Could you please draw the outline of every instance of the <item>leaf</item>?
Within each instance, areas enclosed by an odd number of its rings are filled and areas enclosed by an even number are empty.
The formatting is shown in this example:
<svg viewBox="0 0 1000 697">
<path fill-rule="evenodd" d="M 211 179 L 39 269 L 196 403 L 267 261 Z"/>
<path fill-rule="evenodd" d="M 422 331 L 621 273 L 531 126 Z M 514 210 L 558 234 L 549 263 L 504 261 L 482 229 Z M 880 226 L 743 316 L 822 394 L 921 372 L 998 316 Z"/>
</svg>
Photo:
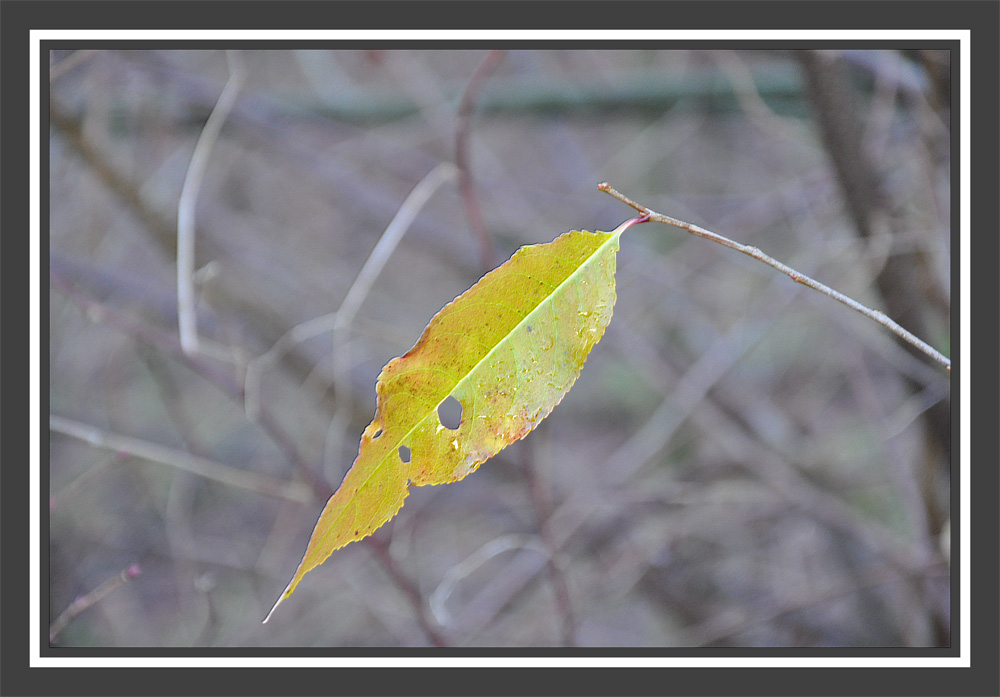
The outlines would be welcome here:
<svg viewBox="0 0 1000 697">
<path fill-rule="evenodd" d="M 648 218 L 631 218 L 612 232 L 569 231 L 550 243 L 522 247 L 507 261 L 446 306 L 430 322 L 415 345 L 406 354 L 390 361 L 383 369 L 376 384 L 377 408 L 373 422 L 363 431 L 357 459 L 321 513 L 298 569 L 275 606 L 289 596 L 306 573 L 324 562 L 334 550 L 369 535 L 394 516 L 402 506 L 410 485 L 434 485 L 461 480 L 506 446 L 528 434 L 560 402 L 576 380 L 593 345 L 598 342 L 610 320 L 615 300 L 615 257 L 623 230 Z M 443 424 L 438 410 L 454 400 L 461 404 L 461 419 L 453 429 Z"/>
</svg>

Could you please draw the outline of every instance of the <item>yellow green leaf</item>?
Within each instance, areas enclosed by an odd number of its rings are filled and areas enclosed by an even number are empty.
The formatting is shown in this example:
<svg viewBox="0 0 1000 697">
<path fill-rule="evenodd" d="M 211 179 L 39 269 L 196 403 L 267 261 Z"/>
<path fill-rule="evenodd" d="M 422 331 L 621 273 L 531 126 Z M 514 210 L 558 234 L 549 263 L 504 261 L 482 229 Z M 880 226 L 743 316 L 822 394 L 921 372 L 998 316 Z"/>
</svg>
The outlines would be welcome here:
<svg viewBox="0 0 1000 697">
<path fill-rule="evenodd" d="M 524 437 L 558 404 L 576 380 L 592 347 L 598 342 L 611 318 L 615 297 L 615 258 L 622 231 L 646 218 L 633 218 L 611 232 L 570 231 L 549 243 L 522 247 L 508 260 L 450 303 L 432 319 L 412 349 L 385 365 L 376 384 L 377 402 L 375 418 L 362 434 L 358 457 L 320 515 L 299 567 L 276 605 L 289 596 L 306 573 L 324 562 L 334 550 L 371 534 L 399 511 L 411 485 L 434 485 L 461 480 L 510 443 Z M 461 421 L 444 425 L 438 410 L 450 397 L 461 405 Z"/>
</svg>

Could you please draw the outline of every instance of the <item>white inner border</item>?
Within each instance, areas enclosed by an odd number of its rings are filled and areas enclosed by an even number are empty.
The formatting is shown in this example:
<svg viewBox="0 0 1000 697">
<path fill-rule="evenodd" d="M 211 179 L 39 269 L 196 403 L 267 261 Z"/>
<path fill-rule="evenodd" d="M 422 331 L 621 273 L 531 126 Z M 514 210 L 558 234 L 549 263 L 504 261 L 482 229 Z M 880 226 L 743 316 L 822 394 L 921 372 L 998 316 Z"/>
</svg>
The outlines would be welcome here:
<svg viewBox="0 0 1000 697">
<path fill-rule="evenodd" d="M 51 30 L 30 30 L 30 295 L 30 516 L 30 597 L 29 666 L 34 667 L 232 667 L 236 668 L 313 667 L 698 667 L 942 667 L 965 668 L 970 667 L 970 456 L 969 452 L 970 308 L 970 32 L 966 30 L 875 31 L 799 30 L 790 31 L 642 30 L 311 30 L 289 31 L 245 30 Z M 255 657 L 109 657 L 67 658 L 40 656 L 41 619 L 40 576 L 40 339 L 40 136 L 40 42 L 46 40 L 206 41 L 206 47 L 232 40 L 267 42 L 296 40 L 353 41 L 419 40 L 438 43 L 457 40 L 474 41 L 534 40 L 548 44 L 554 41 L 675 41 L 790 40 L 806 42 L 821 40 L 921 41 L 960 40 L 960 232 L 960 388 L 960 502 L 960 656 L 952 658 L 784 657 L 628 657 L 592 656 L 549 658 L 527 657 L 454 657 L 426 655 L 410 657 L 323 657 L 319 658 Z"/>
</svg>

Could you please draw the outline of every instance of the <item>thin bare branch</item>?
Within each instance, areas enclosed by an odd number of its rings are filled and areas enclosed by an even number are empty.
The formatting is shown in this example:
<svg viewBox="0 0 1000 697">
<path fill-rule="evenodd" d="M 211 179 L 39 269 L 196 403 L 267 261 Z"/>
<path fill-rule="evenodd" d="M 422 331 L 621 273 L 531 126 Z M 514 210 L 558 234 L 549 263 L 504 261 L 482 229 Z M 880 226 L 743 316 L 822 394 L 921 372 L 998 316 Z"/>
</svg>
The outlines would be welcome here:
<svg viewBox="0 0 1000 697">
<path fill-rule="evenodd" d="M 196 143 L 178 202 L 177 245 L 177 279 L 179 336 L 184 352 L 189 355 L 199 351 L 194 283 L 195 263 L 195 206 L 208 160 L 223 125 L 234 104 L 244 79 L 245 70 L 242 56 L 238 51 L 230 50 L 227 54 L 229 77 Z"/>
<path fill-rule="evenodd" d="M 677 227 L 697 236 L 705 238 L 750 256 L 787 275 L 793 280 L 835 299 L 885 327 L 951 371 L 951 360 L 902 327 L 882 312 L 868 308 L 855 300 L 785 265 L 762 252 L 759 248 L 742 244 L 698 226 L 656 212 L 618 192 L 606 182 L 602 182 L 597 187 L 642 213 L 649 215 L 650 220 L 663 223 Z"/>
<path fill-rule="evenodd" d="M 459 562 L 450 567 L 428 598 L 428 605 L 436 620 L 443 626 L 451 625 L 452 619 L 447 603 L 457 585 L 494 557 L 507 551 L 521 549 L 529 549 L 537 552 L 547 559 L 551 556 L 549 550 L 533 535 L 509 533 L 499 536 L 489 541 Z"/>
<path fill-rule="evenodd" d="M 216 462 L 178 450 L 140 439 L 108 432 L 91 425 L 51 414 L 49 422 L 50 430 L 84 441 L 95 447 L 127 453 L 146 460 L 162 464 L 231 486 L 266 495 L 304 503 L 312 501 L 312 491 L 299 483 L 283 481 Z"/>
<path fill-rule="evenodd" d="M 284 334 L 266 353 L 248 362 L 245 378 L 245 409 L 248 416 L 254 419 L 260 412 L 260 383 L 262 373 L 276 362 L 295 345 L 327 332 L 333 332 L 335 384 L 342 389 L 346 369 L 338 357 L 344 344 L 341 334 L 344 328 L 351 324 L 371 287 L 404 234 L 420 211 L 438 188 L 446 181 L 454 177 L 457 171 L 453 163 L 443 162 L 432 169 L 413 189 L 401 205 L 385 230 L 360 271 L 337 311 L 320 316 L 297 325 Z"/>
<path fill-rule="evenodd" d="M 392 579 L 394 584 L 407 598 L 413 608 L 418 623 L 429 641 L 435 646 L 441 648 L 449 646 L 451 642 L 434 624 L 428 614 L 428 610 L 423 598 L 421 590 L 414 580 L 405 574 L 389 552 L 388 545 L 376 537 L 368 537 L 363 540 L 363 544 L 375 554 L 383 568 Z"/>
<path fill-rule="evenodd" d="M 232 400 L 242 400 L 243 387 L 229 371 L 220 370 L 217 365 L 204 360 L 202 356 L 186 354 L 182 348 L 176 334 L 135 320 L 127 315 L 80 292 L 53 267 L 50 271 L 50 284 L 84 312 L 88 320 L 111 327 L 131 338 L 177 359 L 221 390 Z M 325 498 L 331 494 L 328 484 L 307 464 L 299 452 L 292 438 L 269 413 L 263 412 L 253 421 L 258 424 L 305 480 L 309 482 L 317 498 Z"/>
<path fill-rule="evenodd" d="M 578 622 L 571 598 L 565 570 L 560 560 L 550 521 L 553 510 L 553 505 L 545 490 L 536 466 L 533 449 L 529 446 L 521 448 L 525 484 L 530 498 L 541 540 L 547 549 L 547 560 L 557 614 L 560 620 L 562 642 L 564 646 L 577 646 L 577 628 Z"/>
<path fill-rule="evenodd" d="M 416 217 L 437 189 L 446 181 L 457 176 L 457 168 L 451 162 L 442 162 L 432 169 L 413 189 L 400 206 L 359 272 L 334 316 L 333 327 L 333 375 L 336 388 L 336 404 L 327 439 L 325 450 L 328 460 L 333 450 L 332 445 L 343 438 L 347 415 L 353 408 L 353 398 L 348 387 L 348 373 L 352 364 L 344 330 L 353 322 L 362 303 L 369 293 L 373 284 L 402 238 Z"/>
<path fill-rule="evenodd" d="M 298 324 L 290 329 L 277 340 L 267 352 L 247 362 L 244 378 L 244 408 L 248 418 L 252 420 L 258 418 L 261 412 L 260 387 L 262 373 L 269 368 L 297 344 L 332 330 L 336 319 L 336 313 L 329 313 Z"/>
<path fill-rule="evenodd" d="M 480 260 L 484 271 L 494 266 L 494 246 L 482 214 L 476 193 L 471 168 L 469 150 L 469 140 L 472 116 L 477 98 L 486 79 L 498 65 L 505 52 L 501 50 L 492 50 L 472 75 L 460 102 L 456 132 L 456 146 L 455 159 L 460 172 L 459 186 L 467 217 L 480 246 Z"/>
<path fill-rule="evenodd" d="M 404 234 L 409 228 L 416 216 L 434 193 L 444 182 L 454 177 L 458 171 L 451 162 L 442 162 L 432 169 L 413 189 L 401 205 L 370 254 L 336 313 L 335 331 L 338 331 L 352 322 L 375 280 Z"/>
<path fill-rule="evenodd" d="M 50 644 L 55 643 L 58 637 L 71 621 L 88 609 L 92 607 L 109 595 L 113 591 L 141 574 L 142 570 L 138 563 L 132 563 L 117 575 L 106 581 L 92 591 L 82 596 L 77 597 L 56 619 L 50 627 L 49 636 Z"/>
<path fill-rule="evenodd" d="M 54 82 L 74 68 L 90 59 L 100 51 L 96 49 L 81 49 L 75 51 L 65 58 L 49 66 L 49 82 Z"/>
</svg>

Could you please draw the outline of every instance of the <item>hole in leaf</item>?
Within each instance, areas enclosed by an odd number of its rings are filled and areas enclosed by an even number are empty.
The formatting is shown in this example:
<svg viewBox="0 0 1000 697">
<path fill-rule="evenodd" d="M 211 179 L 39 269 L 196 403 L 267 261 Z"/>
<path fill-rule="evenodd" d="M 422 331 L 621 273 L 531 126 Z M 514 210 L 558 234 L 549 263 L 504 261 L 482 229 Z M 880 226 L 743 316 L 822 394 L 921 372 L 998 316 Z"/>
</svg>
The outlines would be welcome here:
<svg viewBox="0 0 1000 697">
<path fill-rule="evenodd" d="M 379 438 L 382 435 L 383 431 L 380 427 L 372 436 L 372 440 Z"/>
<path fill-rule="evenodd" d="M 463 410 L 462 404 L 453 396 L 449 396 L 439 405 L 437 410 L 440 422 L 446 429 L 455 430 L 460 427 Z"/>
<path fill-rule="evenodd" d="M 405 463 L 409 463 L 411 458 L 411 453 L 410 449 L 406 446 L 400 446 L 398 453 L 401 460 Z"/>
</svg>

